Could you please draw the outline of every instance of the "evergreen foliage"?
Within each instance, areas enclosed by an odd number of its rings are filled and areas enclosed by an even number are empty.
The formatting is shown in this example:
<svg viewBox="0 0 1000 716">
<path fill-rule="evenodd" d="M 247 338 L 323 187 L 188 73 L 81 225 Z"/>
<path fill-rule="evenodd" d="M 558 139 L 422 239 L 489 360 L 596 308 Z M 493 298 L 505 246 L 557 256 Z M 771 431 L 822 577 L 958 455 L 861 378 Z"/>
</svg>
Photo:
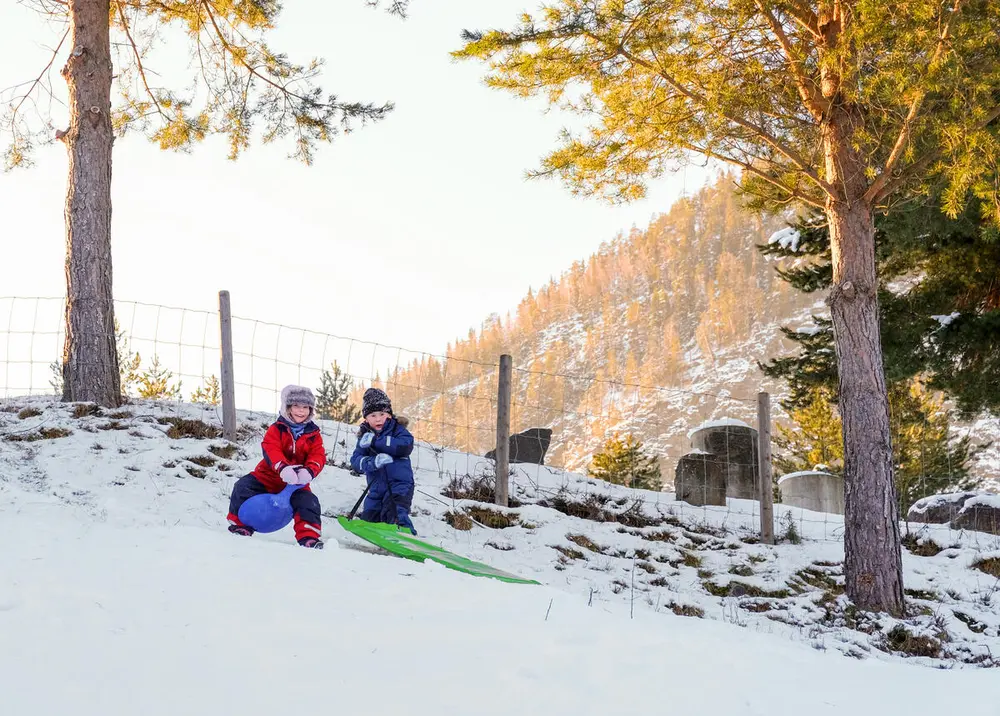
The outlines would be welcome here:
<svg viewBox="0 0 1000 716">
<path fill-rule="evenodd" d="M 953 220 L 945 215 L 938 200 L 916 202 L 889 215 L 876 218 L 876 251 L 880 278 L 879 299 L 881 335 L 887 381 L 897 384 L 921 375 L 930 390 L 941 390 L 954 402 L 962 417 L 970 418 L 986 410 L 1000 414 L 1000 238 L 994 228 L 982 218 L 984 210 L 973 201 Z M 793 409 L 810 401 L 814 386 L 830 390 L 836 401 L 837 381 L 832 324 L 827 317 L 814 315 L 812 327 L 781 330 L 800 347 L 796 355 L 770 361 L 760 367 L 767 375 L 787 380 L 790 390 L 785 406 Z M 793 263 L 793 267 L 777 269 L 779 274 L 790 286 L 807 293 L 830 289 L 832 279 L 830 242 L 826 223 L 817 212 L 791 224 L 800 237 L 795 248 L 778 242 L 757 246 L 762 253 Z"/>
<path fill-rule="evenodd" d="M 563 132 L 561 146 L 547 155 L 532 176 L 559 175 L 574 191 L 625 202 L 645 195 L 646 181 L 685 162 L 693 152 L 743 168 L 745 188 L 770 205 L 795 201 L 821 208 L 840 191 L 823 144 L 842 132 L 871 182 L 864 200 L 876 203 L 913 184 L 930 170 L 947 177 L 944 205 L 949 212 L 960 212 L 970 191 L 992 203 L 1000 189 L 993 181 L 994 159 L 1000 148 L 993 123 L 1000 114 L 1000 47 L 994 42 L 1000 18 L 996 3 L 942 3 L 931 0 L 883 2 L 653 0 L 598 2 L 557 0 L 535 15 L 525 13 L 511 30 L 464 31 L 464 46 L 452 54 L 461 59 L 477 59 L 488 65 L 487 85 L 524 97 L 542 96 L 551 104 L 588 120 L 584 133 Z"/>
<path fill-rule="evenodd" d="M 779 449 L 774 456 L 774 462 L 779 474 L 816 470 L 841 474 L 843 469 L 843 442 L 841 422 L 836 410 L 836 405 L 829 390 L 823 387 L 815 387 L 808 393 L 808 400 L 790 411 L 791 425 L 777 424 L 777 434 L 772 436 Z"/>
<path fill-rule="evenodd" d="M 893 451 L 896 465 L 895 478 L 900 510 L 904 516 L 910 506 L 919 499 L 934 494 L 973 489 L 981 482 L 970 477 L 968 465 L 973 452 L 968 437 L 953 438 L 950 433 L 949 415 L 939 396 L 932 395 L 918 379 L 905 383 L 897 383 L 890 390 L 890 396 Z"/>
<path fill-rule="evenodd" d="M 972 195 L 982 198 L 990 216 L 1000 224 L 1000 192 L 995 159 L 1000 149 L 995 123 L 1000 114 L 1000 43 L 996 43 L 1000 6 L 993 2 L 826 0 L 664 0 L 610 1 L 556 0 L 534 17 L 526 13 L 512 30 L 466 31 L 457 58 L 476 58 L 489 64 L 488 84 L 522 96 L 544 95 L 550 103 L 584 116 L 589 124 L 581 137 L 564 131 L 561 146 L 544 157 L 539 175 L 559 175 L 574 191 L 626 202 L 645 195 L 645 182 L 696 153 L 743 168 L 742 189 L 766 206 L 804 205 L 823 210 L 832 228 L 834 288 L 830 295 L 840 378 L 852 388 L 839 396 L 845 436 L 846 521 L 845 538 L 845 592 L 861 609 L 904 613 L 900 535 L 894 500 L 888 400 L 880 340 L 873 238 L 874 215 L 933 176 L 944 180 L 943 207 L 954 217 Z"/>
<path fill-rule="evenodd" d="M 932 393 L 918 380 L 898 382 L 889 388 L 891 436 L 895 468 L 894 476 L 899 510 L 904 514 L 915 501 L 939 493 L 973 489 L 981 482 L 970 475 L 969 462 L 974 453 L 968 437 L 955 438 L 950 433 L 949 415 L 941 399 Z M 807 398 L 789 412 L 792 425 L 779 425 L 775 441 L 781 451 L 774 458 L 780 474 L 814 470 L 842 474 L 844 453 L 841 422 L 831 390 L 825 387 L 813 387 Z"/>
<path fill-rule="evenodd" d="M 215 134 L 226 137 L 231 160 L 249 148 L 254 129 L 259 126 L 262 143 L 289 138 L 293 147 L 290 156 L 311 165 L 318 145 L 330 141 L 342 130 L 349 133 L 355 125 L 380 120 L 393 110 L 393 104 L 345 101 L 315 84 L 325 62 L 317 57 L 298 63 L 268 42 L 283 5 L 273 0 L 203 0 L 110 0 L 111 39 L 115 72 L 112 123 L 116 136 L 138 131 L 163 149 L 189 152 L 194 145 Z M 11 135 L 4 151 L 6 168 L 31 165 L 33 150 L 52 133 L 49 118 L 28 113 L 42 105 L 32 93 L 57 94 L 44 74 L 37 82 L 17 86 L 5 102 L 2 127 Z M 178 45 L 182 37 L 193 59 L 190 76 L 173 78 L 172 86 L 165 83 L 165 75 L 158 67 L 156 50 L 167 42 Z M 26 4 L 62 24 L 69 20 L 70 4 L 45 0 L 26 0 Z M 390 14 L 405 16 L 409 0 L 364 0 L 371 7 L 383 5 Z"/>
<path fill-rule="evenodd" d="M 139 398 L 154 400 L 179 400 L 181 396 L 181 384 L 178 380 L 175 384 L 173 372 L 161 365 L 158 356 L 154 355 L 150 367 L 140 374 L 136 386 Z"/>
<path fill-rule="evenodd" d="M 164 149 L 186 152 L 213 134 L 227 138 L 231 160 L 249 148 L 255 128 L 264 144 L 291 137 L 293 157 L 311 165 L 317 146 L 356 125 L 381 120 L 394 106 L 344 101 L 315 84 L 323 61 L 295 62 L 267 42 L 283 5 L 275 0 L 102 0 L 91 1 L 23 0 L 63 32 L 46 65 L 34 80 L 18 83 L 0 93 L 0 133 L 8 135 L 2 146 L 5 170 L 31 165 L 35 144 L 62 140 L 70 157 L 67 187 L 66 244 L 67 310 L 62 380 L 64 400 L 88 399 L 109 407 L 120 404 L 123 395 L 114 345 L 106 330 L 113 320 L 111 228 L 111 184 L 114 138 L 138 131 Z M 187 77 L 166 79 L 156 52 L 169 38 L 172 49 L 185 40 L 189 58 Z M 68 103 L 52 88 L 50 70 L 61 57 L 66 61 L 60 74 L 67 83 Z M 365 0 L 369 6 L 386 5 L 389 13 L 404 16 L 410 0 Z M 69 107 L 68 127 L 54 130 L 53 106 Z M 97 271 L 85 271 L 87 262 L 97 262 Z M 98 340 L 80 341 L 82 334 Z"/>
<path fill-rule="evenodd" d="M 191 398 L 192 403 L 204 404 L 214 406 L 221 404 L 221 387 L 218 379 L 215 375 L 211 375 L 205 380 L 205 384 L 192 393 Z"/>
<path fill-rule="evenodd" d="M 115 324 L 116 347 L 119 363 L 120 384 L 122 396 L 132 396 L 140 380 L 141 355 L 131 350 L 129 338 L 116 319 Z"/>
<path fill-rule="evenodd" d="M 343 372 L 335 360 L 329 370 L 324 370 L 321 376 L 321 383 L 316 395 L 316 413 L 318 418 L 349 424 L 357 423 L 361 417 L 360 411 L 354 403 L 350 402 L 353 383 L 351 376 Z"/>
<path fill-rule="evenodd" d="M 593 478 L 633 488 L 659 491 L 662 487 L 662 478 L 658 459 L 654 456 L 645 455 L 642 449 L 643 444 L 635 439 L 632 434 L 627 435 L 624 440 L 616 432 L 604 445 L 602 451 L 594 455 L 588 474 Z"/>
</svg>

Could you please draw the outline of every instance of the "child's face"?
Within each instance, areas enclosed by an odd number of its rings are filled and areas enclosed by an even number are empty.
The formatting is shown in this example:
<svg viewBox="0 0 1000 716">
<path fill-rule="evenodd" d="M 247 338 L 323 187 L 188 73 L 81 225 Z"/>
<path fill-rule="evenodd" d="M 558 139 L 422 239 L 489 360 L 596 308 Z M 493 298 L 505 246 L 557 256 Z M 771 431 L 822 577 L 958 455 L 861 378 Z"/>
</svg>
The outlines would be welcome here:
<svg viewBox="0 0 1000 716">
<path fill-rule="evenodd" d="M 381 430 L 387 420 L 391 417 L 389 413 L 380 411 L 377 411 L 369 414 L 366 418 L 366 421 L 369 427 L 377 431 Z"/>
<path fill-rule="evenodd" d="M 290 416 L 295 423 L 302 423 L 307 419 L 310 413 L 310 407 L 305 405 L 295 404 L 291 404 L 288 411 Z"/>
</svg>

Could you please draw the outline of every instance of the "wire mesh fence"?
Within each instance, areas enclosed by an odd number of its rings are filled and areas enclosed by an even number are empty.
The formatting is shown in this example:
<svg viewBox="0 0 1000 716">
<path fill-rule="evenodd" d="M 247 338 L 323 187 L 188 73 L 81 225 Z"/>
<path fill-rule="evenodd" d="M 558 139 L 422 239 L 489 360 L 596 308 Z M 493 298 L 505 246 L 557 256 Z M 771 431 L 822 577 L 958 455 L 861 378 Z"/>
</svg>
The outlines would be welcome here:
<svg viewBox="0 0 1000 716">
<path fill-rule="evenodd" d="M 539 367 L 529 359 L 514 365 L 511 383 L 510 493 L 514 503 L 524 501 L 601 506 L 624 489 L 628 504 L 603 512 L 610 519 L 624 509 L 645 510 L 652 515 L 671 515 L 755 533 L 760 531 L 757 396 L 733 394 L 720 378 L 713 392 L 653 384 Z M 422 477 L 447 485 L 435 498 L 488 497 L 496 478 L 492 458 L 496 446 L 499 361 L 455 354 L 443 355 L 233 316 L 232 331 L 235 404 L 240 410 L 261 413 L 265 423 L 276 416 L 281 388 L 290 383 L 313 388 L 325 440 L 339 447 L 341 468 L 356 435 L 362 392 L 373 385 L 387 391 L 397 415 L 404 415 L 421 449 L 412 458 L 419 490 Z M 190 411 L 190 403 L 199 406 L 206 418 L 220 423 L 220 312 L 116 301 L 116 335 L 124 394 L 135 400 L 153 400 Z M 64 298 L 0 298 L 0 353 L 5 401 L 21 396 L 60 393 L 60 365 L 64 339 Z M 843 536 L 843 485 L 838 476 L 792 475 L 774 490 L 787 501 L 775 505 L 775 532 L 786 539 L 796 534 L 812 539 L 839 541 Z M 610 491 L 608 480 L 622 485 Z"/>
</svg>

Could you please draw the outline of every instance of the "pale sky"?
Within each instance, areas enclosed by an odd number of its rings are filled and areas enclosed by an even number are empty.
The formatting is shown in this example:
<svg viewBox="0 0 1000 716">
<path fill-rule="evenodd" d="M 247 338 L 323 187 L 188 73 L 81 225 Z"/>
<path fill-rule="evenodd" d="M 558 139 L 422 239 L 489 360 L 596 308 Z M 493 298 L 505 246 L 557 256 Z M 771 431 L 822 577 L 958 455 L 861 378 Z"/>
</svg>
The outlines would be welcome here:
<svg viewBox="0 0 1000 716">
<path fill-rule="evenodd" d="M 396 109 L 386 119 L 321 147 L 312 168 L 285 158 L 290 145 L 255 146 L 236 163 L 227 160 L 224 139 L 209 140 L 188 155 L 163 152 L 138 135 L 116 142 L 113 173 L 113 249 L 115 298 L 214 311 L 219 289 L 230 289 L 236 315 L 437 353 L 493 312 L 512 311 L 529 287 L 538 287 L 633 224 L 642 228 L 683 193 L 694 191 L 704 182 L 705 172 L 693 168 L 655 182 L 646 201 L 618 207 L 574 196 L 557 180 L 525 180 L 524 175 L 555 142 L 559 128 L 570 118 L 547 114 L 542 100 L 525 101 L 482 85 L 483 64 L 454 62 L 447 53 L 459 47 L 462 28 L 510 27 L 522 11 L 536 9 L 536 0 L 415 0 L 405 21 L 365 7 L 363 0 L 287 2 L 271 45 L 301 61 L 317 55 L 328 61 L 320 84 L 344 100 L 396 102 Z M 35 167 L 0 176 L 0 239 L 3 249 L 0 296 L 63 296 L 65 151 L 60 144 L 38 151 Z M 0 8 L 0 89 L 36 76 L 57 38 L 32 12 L 8 0 Z"/>
</svg>

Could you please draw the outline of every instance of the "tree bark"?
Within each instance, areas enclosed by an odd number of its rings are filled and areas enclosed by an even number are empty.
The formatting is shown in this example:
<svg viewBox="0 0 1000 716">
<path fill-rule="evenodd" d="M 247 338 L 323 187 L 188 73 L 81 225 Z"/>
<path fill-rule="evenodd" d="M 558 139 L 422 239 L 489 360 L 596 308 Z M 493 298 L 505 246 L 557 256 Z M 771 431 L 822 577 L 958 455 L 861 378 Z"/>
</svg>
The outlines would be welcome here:
<svg viewBox="0 0 1000 716">
<path fill-rule="evenodd" d="M 828 200 L 826 208 L 833 260 L 833 287 L 828 300 L 831 307 L 839 377 L 839 406 L 843 424 L 845 496 L 845 572 L 847 596 L 861 609 L 901 615 L 904 607 L 899 522 L 895 487 L 888 398 L 884 373 L 879 321 L 873 211 L 863 198 L 867 185 L 862 162 L 850 146 L 844 129 L 854 123 L 845 110 L 834 110 L 824 138 L 828 180 L 844 193 Z"/>
<path fill-rule="evenodd" d="M 111 175 L 113 138 L 111 115 L 112 60 L 110 50 L 110 0 L 69 0 L 71 50 L 70 57 L 61 72 L 69 88 L 70 127 L 61 137 L 68 149 L 69 167 L 65 211 L 66 233 L 66 278 L 67 282 L 66 325 L 63 361 L 63 401 L 88 401 L 109 407 L 121 404 L 120 380 L 115 340 L 111 248 Z"/>
<path fill-rule="evenodd" d="M 841 58 L 836 57 L 843 29 L 850 20 L 844 4 L 822 4 L 817 24 L 828 59 L 820 67 L 821 91 L 828 108 L 821 121 L 826 183 L 833 189 L 826 202 L 833 267 L 833 285 L 829 296 L 839 376 L 839 406 L 843 425 L 845 500 L 845 578 L 847 595 L 860 609 L 902 615 L 904 606 L 899 523 L 895 492 L 888 398 L 884 374 L 879 319 L 874 219 L 871 205 L 865 198 L 869 183 L 863 159 L 858 155 L 851 140 L 864 119 L 842 92 Z"/>
</svg>

